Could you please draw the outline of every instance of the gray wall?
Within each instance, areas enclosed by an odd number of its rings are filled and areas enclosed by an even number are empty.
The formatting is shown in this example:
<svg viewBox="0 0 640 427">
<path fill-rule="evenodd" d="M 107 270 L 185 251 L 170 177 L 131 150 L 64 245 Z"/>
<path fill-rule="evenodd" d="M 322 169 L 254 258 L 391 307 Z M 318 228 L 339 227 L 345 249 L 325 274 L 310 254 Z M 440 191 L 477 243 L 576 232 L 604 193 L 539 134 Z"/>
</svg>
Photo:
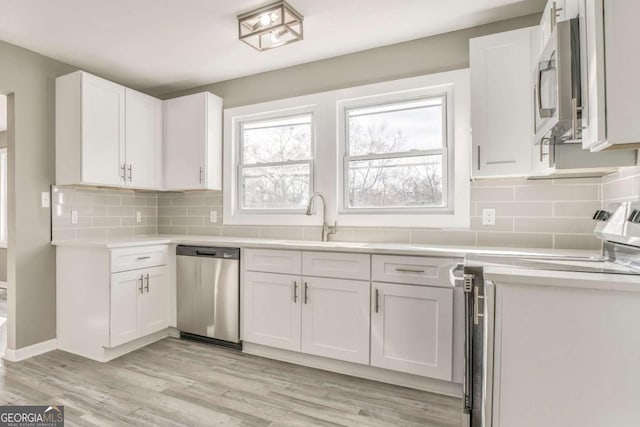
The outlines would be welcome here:
<svg viewBox="0 0 640 427">
<path fill-rule="evenodd" d="M 162 98 L 167 98 L 207 90 L 224 98 L 225 108 L 343 88 L 372 83 L 464 68 L 469 66 L 469 39 L 475 37 L 539 24 L 540 15 L 535 14 L 523 17 L 382 47 L 277 70 L 198 87 L 184 91 L 166 94 Z"/>
<path fill-rule="evenodd" d="M 7 258 L 9 290 L 8 296 L 10 314 L 7 346 L 12 349 L 20 348 L 55 337 L 55 251 L 50 245 L 50 211 L 39 207 L 39 192 L 47 190 L 54 181 L 54 89 L 55 77 L 74 71 L 73 67 L 18 47 L 0 41 L 0 93 L 9 94 L 9 122 L 14 124 L 8 135 L 9 158 L 9 249 Z M 525 17 L 361 52 L 196 88 L 181 93 L 191 93 L 207 89 L 225 98 L 225 106 L 229 107 L 381 81 L 468 67 L 468 38 L 537 24 L 538 15 Z"/>
<path fill-rule="evenodd" d="M 9 205 L 8 220 L 9 238 L 7 264 L 9 318 L 7 346 L 11 349 L 17 349 L 54 338 L 56 333 L 55 300 L 55 250 L 50 244 L 50 211 L 39 206 L 40 192 L 48 190 L 55 179 L 54 170 L 54 97 L 55 77 L 75 70 L 70 66 L 4 42 L 0 43 L 0 93 L 9 94 L 8 177 L 8 191 Z"/>
</svg>

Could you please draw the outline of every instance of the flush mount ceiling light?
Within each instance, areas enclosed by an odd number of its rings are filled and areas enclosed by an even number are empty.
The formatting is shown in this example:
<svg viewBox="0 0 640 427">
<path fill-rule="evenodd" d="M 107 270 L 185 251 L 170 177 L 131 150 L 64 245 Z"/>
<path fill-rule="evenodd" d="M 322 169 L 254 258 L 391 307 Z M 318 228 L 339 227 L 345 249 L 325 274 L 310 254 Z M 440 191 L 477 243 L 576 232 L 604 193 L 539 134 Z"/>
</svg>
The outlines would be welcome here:
<svg viewBox="0 0 640 427">
<path fill-rule="evenodd" d="M 285 1 L 278 1 L 238 16 L 239 28 L 239 39 L 248 44 L 259 51 L 262 51 L 285 45 L 303 39 L 303 16 L 294 9 Z"/>
</svg>

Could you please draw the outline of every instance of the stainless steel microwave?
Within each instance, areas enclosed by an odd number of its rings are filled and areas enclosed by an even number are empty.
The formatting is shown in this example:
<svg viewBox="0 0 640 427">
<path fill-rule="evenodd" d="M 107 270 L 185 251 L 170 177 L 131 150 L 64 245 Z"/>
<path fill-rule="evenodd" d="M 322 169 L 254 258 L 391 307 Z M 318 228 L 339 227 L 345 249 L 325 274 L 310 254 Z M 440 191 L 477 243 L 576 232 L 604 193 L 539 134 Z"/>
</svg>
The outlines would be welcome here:
<svg viewBox="0 0 640 427">
<path fill-rule="evenodd" d="M 535 141 L 539 143 L 544 140 L 554 143 L 563 142 L 580 142 L 582 125 L 582 99 L 580 45 L 580 32 L 579 19 L 575 18 L 567 21 L 558 22 L 538 61 L 534 83 Z"/>
</svg>

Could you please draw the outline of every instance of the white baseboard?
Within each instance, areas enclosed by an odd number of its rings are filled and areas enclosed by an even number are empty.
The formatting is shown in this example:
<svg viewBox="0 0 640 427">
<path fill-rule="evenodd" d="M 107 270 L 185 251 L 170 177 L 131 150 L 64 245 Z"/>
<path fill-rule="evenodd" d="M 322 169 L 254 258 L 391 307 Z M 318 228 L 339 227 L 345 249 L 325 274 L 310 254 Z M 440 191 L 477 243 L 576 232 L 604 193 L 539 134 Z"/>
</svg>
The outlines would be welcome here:
<svg viewBox="0 0 640 427">
<path fill-rule="evenodd" d="M 57 339 L 54 338 L 50 340 L 42 342 L 18 349 L 11 349 L 7 348 L 3 357 L 6 360 L 13 362 L 19 362 L 38 355 L 46 353 L 53 350 L 57 349 Z"/>
<path fill-rule="evenodd" d="M 301 365 L 352 376 L 406 387 L 454 397 L 462 397 L 462 384 L 430 378 L 364 365 L 295 352 L 270 347 L 251 343 L 243 342 L 243 352 L 254 355 Z"/>
</svg>

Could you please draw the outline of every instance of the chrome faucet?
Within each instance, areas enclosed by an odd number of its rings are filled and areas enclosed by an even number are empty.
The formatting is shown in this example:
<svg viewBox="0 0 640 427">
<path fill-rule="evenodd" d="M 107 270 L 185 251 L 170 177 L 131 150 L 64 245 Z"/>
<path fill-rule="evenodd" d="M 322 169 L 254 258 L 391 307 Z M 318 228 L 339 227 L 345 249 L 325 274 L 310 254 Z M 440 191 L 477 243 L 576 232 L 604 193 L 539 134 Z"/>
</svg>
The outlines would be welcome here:
<svg viewBox="0 0 640 427">
<path fill-rule="evenodd" d="M 328 236 L 331 235 L 336 234 L 337 228 L 337 222 L 335 222 L 333 226 L 329 226 L 326 221 L 326 202 L 324 197 L 321 193 L 317 192 L 310 197 L 306 212 L 306 215 L 312 215 L 312 211 L 314 203 L 314 199 L 317 197 L 321 199 L 323 204 L 323 214 L 322 218 L 323 222 L 322 231 L 322 241 L 324 242 L 328 241 Z"/>
</svg>

